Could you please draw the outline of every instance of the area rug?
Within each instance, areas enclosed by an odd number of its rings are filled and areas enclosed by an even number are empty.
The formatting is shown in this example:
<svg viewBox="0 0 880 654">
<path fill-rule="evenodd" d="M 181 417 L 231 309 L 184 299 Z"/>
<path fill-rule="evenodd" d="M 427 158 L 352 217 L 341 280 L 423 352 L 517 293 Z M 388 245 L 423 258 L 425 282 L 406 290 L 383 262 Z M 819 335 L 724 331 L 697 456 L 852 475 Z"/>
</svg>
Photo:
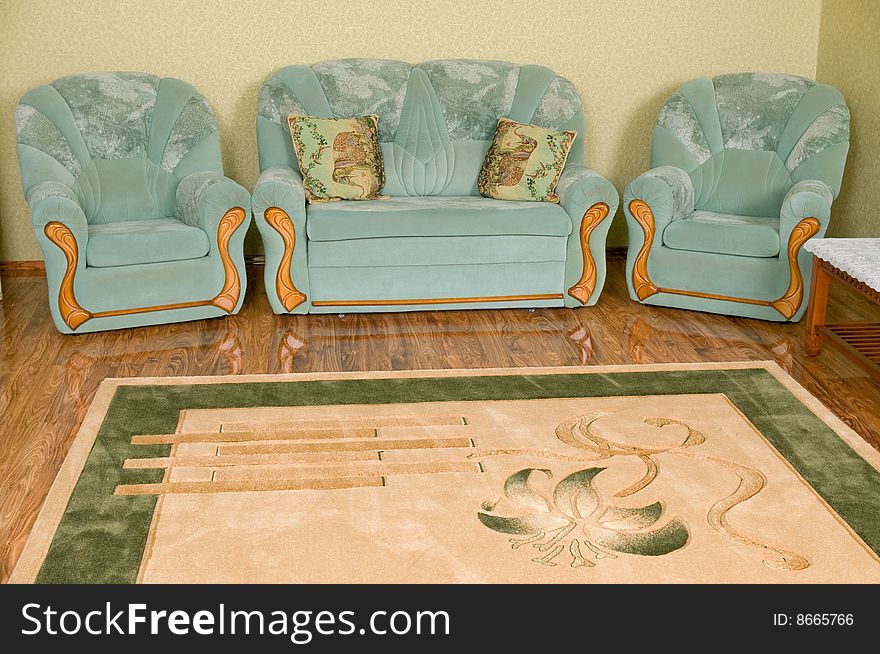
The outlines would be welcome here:
<svg viewBox="0 0 880 654">
<path fill-rule="evenodd" d="M 103 382 L 38 519 L 12 577 L 12 582 L 354 582 L 533 583 L 724 582 L 759 583 L 880 582 L 880 455 L 772 362 L 721 364 L 387 372 L 224 377 L 109 379 Z"/>
</svg>

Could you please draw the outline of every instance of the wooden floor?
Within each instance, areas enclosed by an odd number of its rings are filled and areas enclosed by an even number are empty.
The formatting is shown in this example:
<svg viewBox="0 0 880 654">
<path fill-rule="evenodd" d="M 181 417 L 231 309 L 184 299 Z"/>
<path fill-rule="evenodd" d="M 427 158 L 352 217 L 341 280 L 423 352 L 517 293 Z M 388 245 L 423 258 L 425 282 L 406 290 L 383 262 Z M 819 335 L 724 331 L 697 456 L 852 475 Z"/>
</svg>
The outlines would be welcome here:
<svg viewBox="0 0 880 654">
<path fill-rule="evenodd" d="M 264 294 L 261 268 L 252 269 L 245 306 L 239 315 L 223 319 L 76 336 L 62 336 L 53 328 L 47 306 L 44 276 L 7 276 L 1 281 L 4 295 L 0 309 L 0 416 L 0 581 L 7 580 L 39 509 L 100 381 L 105 377 L 239 374 L 243 373 L 536 366 L 756 360 L 773 359 L 874 446 L 880 448 L 880 388 L 856 366 L 828 347 L 816 358 L 805 357 L 802 325 L 782 324 L 641 306 L 628 300 L 623 274 L 623 260 L 610 260 L 609 281 L 598 306 L 582 310 L 557 309 L 480 311 L 279 317 L 272 314 Z M 880 311 L 853 292 L 832 283 L 829 321 L 880 320 Z"/>
</svg>

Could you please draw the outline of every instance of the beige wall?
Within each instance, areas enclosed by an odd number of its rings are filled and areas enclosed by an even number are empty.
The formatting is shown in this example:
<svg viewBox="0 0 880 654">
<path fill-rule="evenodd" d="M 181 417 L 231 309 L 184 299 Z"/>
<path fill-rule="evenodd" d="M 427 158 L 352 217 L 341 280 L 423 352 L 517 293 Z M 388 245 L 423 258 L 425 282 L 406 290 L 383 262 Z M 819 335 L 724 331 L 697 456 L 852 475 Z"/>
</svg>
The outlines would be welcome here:
<svg viewBox="0 0 880 654">
<path fill-rule="evenodd" d="M 251 189 L 258 174 L 254 130 L 257 88 L 270 71 L 283 65 L 352 56 L 397 58 L 410 61 L 450 57 L 493 58 L 546 65 L 574 81 L 584 100 L 588 130 L 586 135 L 587 163 L 607 176 L 619 189 L 648 166 L 651 129 L 664 97 L 689 78 L 735 71 L 764 70 L 815 76 L 821 2 L 816 0 L 575 0 L 476 2 L 469 0 L 393 1 L 388 0 L 307 2 L 210 0 L 0 0 L 0 216 L 0 258 L 8 260 L 40 258 L 19 181 L 12 116 L 17 99 L 31 87 L 71 73 L 100 70 L 137 70 L 178 77 L 193 83 L 208 99 L 219 116 L 227 174 Z M 625 243 L 625 226 L 619 215 L 612 229 L 611 244 Z M 248 248 L 254 252 L 258 244 L 252 233 Z"/>
<path fill-rule="evenodd" d="M 880 52 L 877 45 L 877 31 L 880 27 L 880 2 L 873 0 L 826 0 L 823 4 L 817 73 L 817 80 L 834 85 L 844 94 L 851 113 L 851 147 L 840 195 L 834 206 L 832 223 L 829 229 L 829 236 L 880 237 L 880 215 L 875 204 L 880 196 Z"/>
</svg>

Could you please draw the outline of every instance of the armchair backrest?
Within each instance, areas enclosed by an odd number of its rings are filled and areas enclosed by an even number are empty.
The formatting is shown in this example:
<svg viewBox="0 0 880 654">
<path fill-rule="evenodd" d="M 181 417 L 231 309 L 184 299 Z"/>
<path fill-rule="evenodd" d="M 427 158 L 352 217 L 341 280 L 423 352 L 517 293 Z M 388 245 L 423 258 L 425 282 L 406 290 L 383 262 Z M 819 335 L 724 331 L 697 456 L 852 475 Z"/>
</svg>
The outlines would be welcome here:
<svg viewBox="0 0 880 654">
<path fill-rule="evenodd" d="M 842 94 L 833 87 L 792 75 L 757 73 L 741 73 L 692 80 L 668 98 L 660 113 L 653 135 L 652 166 L 672 165 L 687 170 L 694 183 L 696 209 L 753 216 L 778 216 L 784 196 L 795 182 L 805 179 L 818 179 L 829 185 L 836 197 L 839 190 L 849 146 L 849 113 Z"/>
<path fill-rule="evenodd" d="M 74 190 L 90 224 L 174 216 L 174 200 L 178 182 L 189 172 L 210 170 L 223 173 L 216 120 L 204 97 L 183 81 L 140 73 L 117 72 L 75 75 L 32 89 L 22 99 L 15 112 L 19 159 L 25 196 L 36 185 L 44 181 L 61 182 Z"/>
<path fill-rule="evenodd" d="M 298 170 L 287 123 L 288 114 L 301 114 L 325 117 L 349 117 L 376 113 L 379 117 L 379 138 L 384 157 L 386 178 L 385 194 L 396 196 L 442 195 L 477 195 L 477 178 L 500 116 L 561 130 L 574 130 L 579 134 L 566 164 L 582 163 L 585 128 L 580 99 L 572 83 L 545 67 L 484 60 L 440 60 L 414 65 L 399 61 L 370 59 L 345 59 L 323 62 L 310 66 L 291 66 L 275 72 L 263 85 L 259 95 L 257 134 L 261 170 L 275 166 L 286 166 Z"/>
</svg>

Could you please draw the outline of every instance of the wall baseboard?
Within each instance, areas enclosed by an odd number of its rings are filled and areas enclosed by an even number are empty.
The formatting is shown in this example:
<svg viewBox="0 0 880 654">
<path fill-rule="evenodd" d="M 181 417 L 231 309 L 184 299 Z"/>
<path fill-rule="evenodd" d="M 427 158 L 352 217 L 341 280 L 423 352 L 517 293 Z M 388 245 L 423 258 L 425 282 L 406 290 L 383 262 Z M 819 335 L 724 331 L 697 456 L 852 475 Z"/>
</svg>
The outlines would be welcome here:
<svg viewBox="0 0 880 654">
<path fill-rule="evenodd" d="M 43 260 L 20 260 L 18 261 L 0 261 L 0 274 L 7 276 L 45 276 L 45 265 Z M 614 246 L 606 248 L 606 256 L 610 258 L 620 258 L 626 256 L 626 246 Z M 248 266 L 261 266 L 265 265 L 265 256 L 261 254 L 256 255 L 245 255 L 245 264 Z"/>
<path fill-rule="evenodd" d="M 41 276 L 45 275 L 45 265 L 43 260 L 24 260 L 22 261 L 0 261 L 0 274 L 11 276 Z"/>
</svg>

